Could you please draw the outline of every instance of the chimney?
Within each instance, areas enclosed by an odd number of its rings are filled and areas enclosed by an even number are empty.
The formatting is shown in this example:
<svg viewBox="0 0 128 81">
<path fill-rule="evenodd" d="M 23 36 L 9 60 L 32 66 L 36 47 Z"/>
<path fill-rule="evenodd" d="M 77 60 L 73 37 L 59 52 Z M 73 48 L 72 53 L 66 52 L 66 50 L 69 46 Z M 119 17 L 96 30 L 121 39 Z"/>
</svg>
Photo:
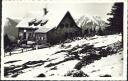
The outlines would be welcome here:
<svg viewBox="0 0 128 81">
<path fill-rule="evenodd" d="M 48 12 L 47 8 L 42 9 L 44 10 L 44 14 L 45 16 Z"/>
</svg>

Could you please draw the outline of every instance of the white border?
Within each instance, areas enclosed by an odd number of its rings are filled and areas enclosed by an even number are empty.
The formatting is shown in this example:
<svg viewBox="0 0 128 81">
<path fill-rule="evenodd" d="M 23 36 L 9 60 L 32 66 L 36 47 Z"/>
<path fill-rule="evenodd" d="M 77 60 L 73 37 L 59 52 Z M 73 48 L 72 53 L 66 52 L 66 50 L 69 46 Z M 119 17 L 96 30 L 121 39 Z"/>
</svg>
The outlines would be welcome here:
<svg viewBox="0 0 128 81">
<path fill-rule="evenodd" d="M 124 2 L 124 15 L 123 19 L 124 23 L 123 29 L 124 33 L 123 38 L 124 39 L 123 44 L 124 51 L 123 52 L 123 59 L 124 57 L 123 66 L 123 76 L 126 81 L 127 79 L 127 36 L 128 30 L 127 32 L 128 26 L 128 22 L 127 24 L 128 19 L 127 21 L 128 14 L 127 10 L 128 12 L 127 6 L 128 8 L 127 4 L 128 6 L 127 2 L 128 1 Z"/>
<path fill-rule="evenodd" d="M 5 78 L 3 74 L 4 74 L 4 67 L 2 65 L 4 65 L 2 58 L 4 58 L 3 42 L 3 32 L 1 33 L 1 80 L 127 80 L 127 0 L 74 0 L 76 1 L 72 0 L 62 0 L 64 1 L 60 0 L 5 0 L 1 2 L 3 2 L 7 1 L 8 2 L 12 2 L 14 1 L 22 3 L 23 2 L 27 2 L 32 3 L 30 2 L 34 3 L 33 2 L 41 3 L 39 2 L 50 3 L 108 3 L 119 2 L 123 2 L 124 4 L 124 23 L 123 32 L 124 30 L 123 39 L 124 37 L 123 46 L 123 58 L 124 56 L 123 65 L 123 77 L 109 77 L 111 78 L 107 77 L 109 78 L 103 77 L 85 77 L 79 78 L 81 77 L 77 78 L 79 77 L 76 78 L 72 77 L 74 78 L 68 77 L 63 77 L 65 78 L 59 77 L 54 77 L 38 78 L 30 78 L 32 79 L 28 78 Z M 2 26 L 2 32 L 3 30 L 3 24 Z"/>
<path fill-rule="evenodd" d="M 25 2 L 28 3 L 26 2 L 30 3 L 34 3 L 32 2 L 37 3 L 41 3 L 39 2 L 48 3 L 107 3 L 120 2 L 127 2 L 127 0 L 74 0 L 76 1 L 72 0 L 4 0 L 1 2 L 17 2 L 21 3 Z"/>
</svg>

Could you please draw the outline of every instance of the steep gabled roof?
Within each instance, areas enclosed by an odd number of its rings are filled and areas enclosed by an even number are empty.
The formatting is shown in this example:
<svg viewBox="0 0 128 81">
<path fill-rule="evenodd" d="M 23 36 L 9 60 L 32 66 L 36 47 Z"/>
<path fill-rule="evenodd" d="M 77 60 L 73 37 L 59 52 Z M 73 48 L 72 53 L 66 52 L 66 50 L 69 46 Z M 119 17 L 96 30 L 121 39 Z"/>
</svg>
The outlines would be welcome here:
<svg viewBox="0 0 128 81">
<path fill-rule="evenodd" d="M 57 27 L 59 23 L 60 23 L 64 16 L 65 16 L 66 12 L 62 12 L 64 13 L 57 13 L 59 14 L 54 13 L 50 13 L 47 15 L 48 19 L 47 17 L 48 21 L 47 24 L 45 26 L 49 28 L 53 28 Z"/>
<path fill-rule="evenodd" d="M 67 12 L 64 16 L 63 18 L 58 25 L 64 20 L 64 18 L 68 17 L 69 18 L 71 19 L 74 24 L 74 26 L 75 24 L 77 28 L 78 27 L 75 21 L 71 15 L 69 11 L 67 11 Z"/>
<path fill-rule="evenodd" d="M 55 14 L 51 13 L 48 14 L 44 17 L 47 17 L 48 22 L 43 26 L 45 27 L 41 27 L 34 32 L 38 33 L 42 33 L 40 32 L 45 33 L 47 32 L 53 28 L 57 28 L 57 27 L 60 23 L 66 16 L 70 17 L 74 24 L 76 25 L 76 24 L 69 11 L 63 13 L 59 13 L 59 15 L 57 15 L 54 13 Z"/>
<path fill-rule="evenodd" d="M 64 18 L 68 16 L 69 18 L 70 16 L 70 18 L 77 27 L 77 25 L 75 21 L 71 15 L 69 11 L 65 11 L 67 12 L 59 13 L 57 16 L 56 13 L 52 14 L 53 13 L 49 14 L 49 15 L 47 19 L 48 19 L 47 25 L 46 23 L 45 26 L 47 27 L 51 27 L 49 28 L 53 27 L 51 28 L 56 28 Z"/>
</svg>

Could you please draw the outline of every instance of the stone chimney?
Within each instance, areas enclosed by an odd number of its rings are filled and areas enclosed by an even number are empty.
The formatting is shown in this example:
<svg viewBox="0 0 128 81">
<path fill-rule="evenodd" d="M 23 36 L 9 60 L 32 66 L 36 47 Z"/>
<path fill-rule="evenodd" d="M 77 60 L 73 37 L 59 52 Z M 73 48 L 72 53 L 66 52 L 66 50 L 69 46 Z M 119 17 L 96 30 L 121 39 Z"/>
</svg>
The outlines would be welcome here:
<svg viewBox="0 0 128 81">
<path fill-rule="evenodd" d="M 43 8 L 44 12 L 44 14 L 45 16 L 48 12 L 47 8 Z"/>
</svg>

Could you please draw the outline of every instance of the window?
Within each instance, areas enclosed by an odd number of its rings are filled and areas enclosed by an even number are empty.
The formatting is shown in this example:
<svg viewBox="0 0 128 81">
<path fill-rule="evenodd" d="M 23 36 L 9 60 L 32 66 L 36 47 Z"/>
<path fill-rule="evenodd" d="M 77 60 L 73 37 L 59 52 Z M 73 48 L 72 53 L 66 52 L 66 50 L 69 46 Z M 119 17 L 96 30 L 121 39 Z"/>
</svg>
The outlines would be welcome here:
<svg viewBox="0 0 128 81">
<path fill-rule="evenodd" d="M 72 23 L 71 22 L 70 27 L 73 27 L 75 25 Z"/>
<path fill-rule="evenodd" d="M 67 22 L 65 25 L 65 27 L 68 27 L 69 26 Z"/>
<path fill-rule="evenodd" d="M 44 37 L 41 37 L 42 40 L 44 40 Z"/>
<path fill-rule="evenodd" d="M 60 24 L 60 27 L 64 28 L 64 24 Z"/>
<path fill-rule="evenodd" d="M 26 29 L 24 29 L 24 33 L 26 33 Z"/>
</svg>

